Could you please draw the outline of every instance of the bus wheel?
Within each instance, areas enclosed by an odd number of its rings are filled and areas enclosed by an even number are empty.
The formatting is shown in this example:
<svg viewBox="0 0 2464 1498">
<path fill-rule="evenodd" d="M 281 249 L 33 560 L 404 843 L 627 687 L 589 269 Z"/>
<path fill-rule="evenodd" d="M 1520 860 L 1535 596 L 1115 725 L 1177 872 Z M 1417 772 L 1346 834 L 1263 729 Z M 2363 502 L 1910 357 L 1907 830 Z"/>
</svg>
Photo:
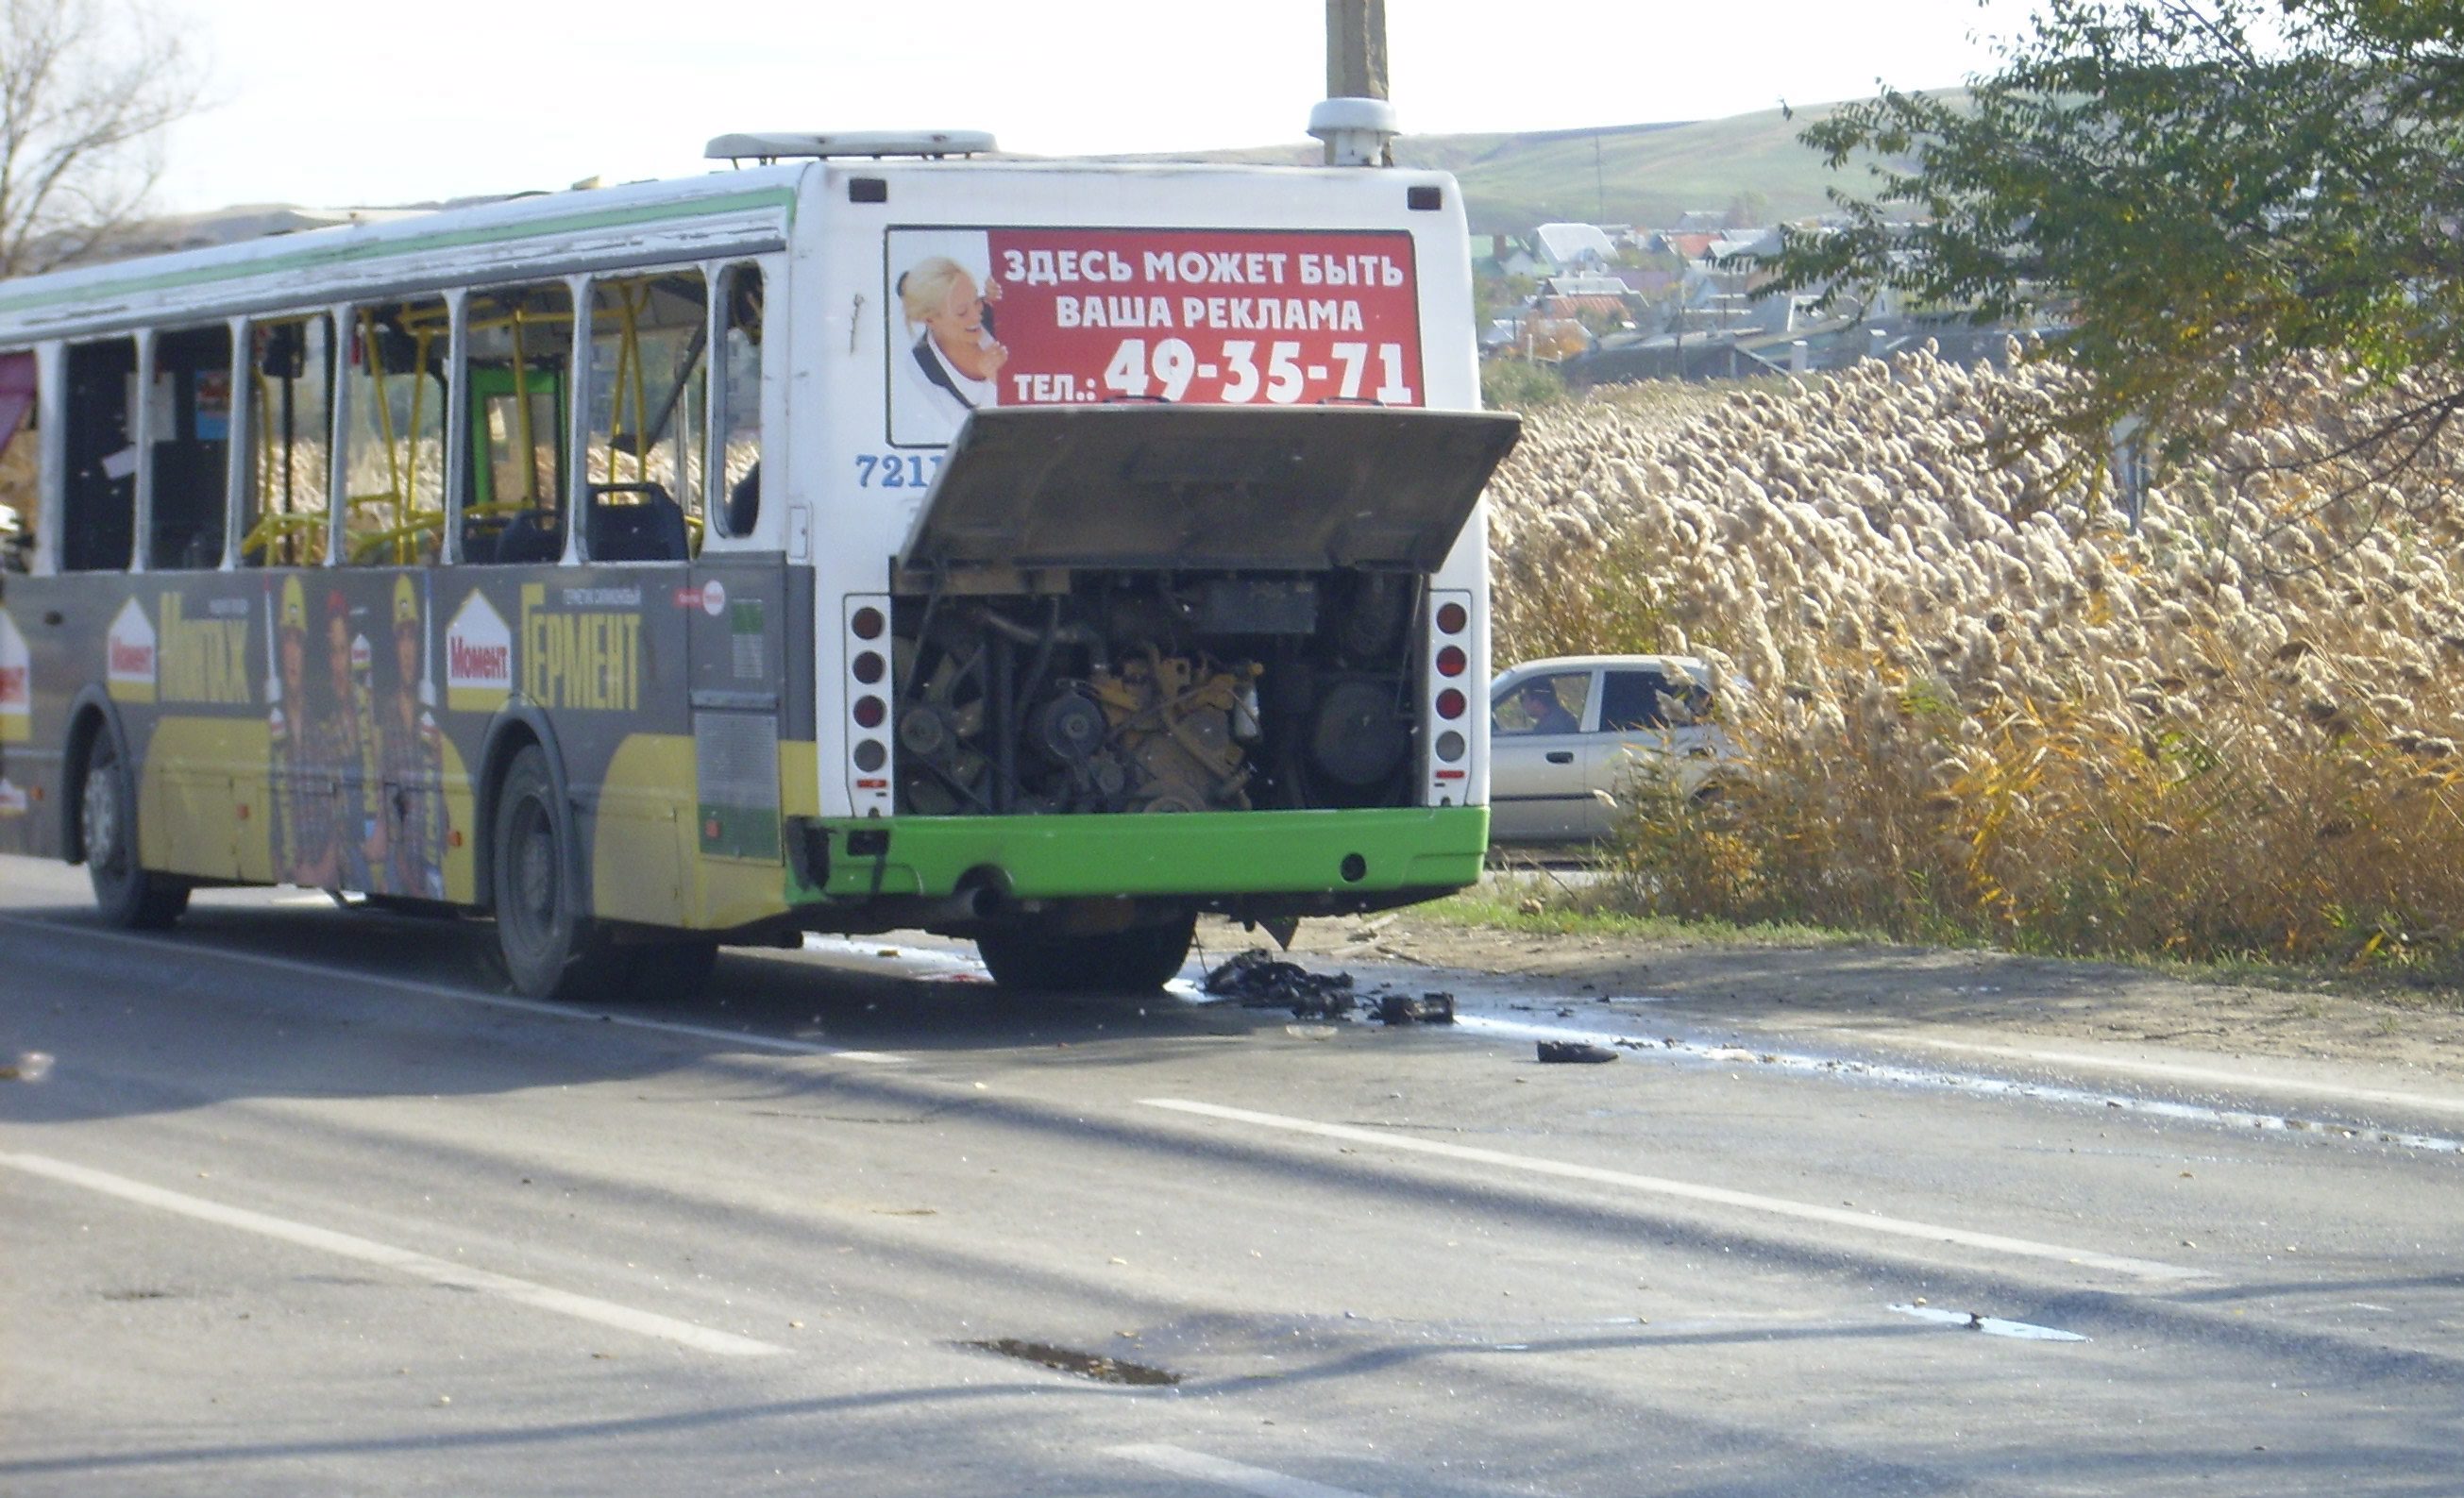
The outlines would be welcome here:
<svg viewBox="0 0 2464 1498">
<path fill-rule="evenodd" d="M 1179 972 L 1194 939 L 1195 914 L 1181 914 L 1161 924 L 1098 935 L 1067 935 L 1035 924 L 1015 924 L 984 931 L 976 938 L 979 953 L 997 984 L 1008 989 L 1066 993 L 1142 993 L 1157 988 Z"/>
<path fill-rule="evenodd" d="M 135 794 L 115 738 L 107 727 L 98 734 L 91 747 L 78 794 L 79 828 L 91 882 L 99 910 L 108 924 L 128 929 L 156 930 L 170 927 L 187 909 L 191 889 L 186 881 L 145 870 L 139 865 Z"/>
<path fill-rule="evenodd" d="M 561 807 L 544 751 L 533 744 L 516 753 L 497 792 L 493 832 L 495 914 L 498 947 L 507 978 L 517 992 L 533 998 L 569 1000 L 584 997 L 598 980 L 600 946 L 588 919 L 581 914 L 579 893 L 570 875 L 574 861 L 569 824 Z"/>
</svg>

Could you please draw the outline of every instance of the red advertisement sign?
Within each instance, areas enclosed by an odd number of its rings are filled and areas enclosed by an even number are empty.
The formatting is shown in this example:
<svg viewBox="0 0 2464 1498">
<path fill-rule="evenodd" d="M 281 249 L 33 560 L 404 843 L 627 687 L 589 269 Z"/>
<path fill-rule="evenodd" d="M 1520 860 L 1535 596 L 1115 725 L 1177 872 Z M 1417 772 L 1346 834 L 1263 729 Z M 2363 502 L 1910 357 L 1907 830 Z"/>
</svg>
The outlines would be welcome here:
<svg viewBox="0 0 2464 1498">
<path fill-rule="evenodd" d="M 945 443 L 967 410 L 982 407 L 1145 401 L 1218 404 L 1423 403 L 1416 274 L 1408 231 L 937 230 L 893 230 L 889 236 L 891 439 L 899 444 Z"/>
</svg>

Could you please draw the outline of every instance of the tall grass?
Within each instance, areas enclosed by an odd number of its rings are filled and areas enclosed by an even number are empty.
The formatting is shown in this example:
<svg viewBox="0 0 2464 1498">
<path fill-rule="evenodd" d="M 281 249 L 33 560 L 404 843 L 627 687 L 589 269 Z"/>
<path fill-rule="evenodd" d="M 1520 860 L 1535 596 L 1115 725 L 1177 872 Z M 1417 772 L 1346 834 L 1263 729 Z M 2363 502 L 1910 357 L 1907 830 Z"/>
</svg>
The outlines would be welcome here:
<svg viewBox="0 0 2464 1498">
<path fill-rule="evenodd" d="M 1724 709 L 1746 754 L 1714 799 L 1693 802 L 1649 782 L 1632 786 L 1614 873 L 1625 901 L 1647 913 L 1835 924 L 2050 951 L 2368 961 L 2436 956 L 2463 922 L 2464 580 L 2457 571 L 2464 447 L 2438 448 L 2398 484 L 2321 457 L 2371 397 L 2321 372 L 2297 374 L 2253 399 L 2242 430 L 2222 450 L 2174 467 L 2133 531 L 2098 490 L 2096 456 L 2052 447 L 2003 454 L 1994 441 L 2010 412 L 2045 401 L 2071 375 L 2052 364 L 1968 372 L 1921 354 L 1865 365 L 1815 386 L 1740 391 L 1686 421 L 1595 401 L 1538 414 L 1493 489 L 1499 659 L 1584 650 L 1696 650 L 1721 669 Z"/>
</svg>

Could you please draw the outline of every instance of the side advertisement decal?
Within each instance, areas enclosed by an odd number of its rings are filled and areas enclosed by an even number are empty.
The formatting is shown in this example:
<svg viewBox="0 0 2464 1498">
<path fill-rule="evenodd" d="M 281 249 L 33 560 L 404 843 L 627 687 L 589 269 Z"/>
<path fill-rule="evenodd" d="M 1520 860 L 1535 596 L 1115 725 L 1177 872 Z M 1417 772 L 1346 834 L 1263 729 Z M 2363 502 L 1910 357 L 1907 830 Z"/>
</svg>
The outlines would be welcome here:
<svg viewBox="0 0 2464 1498">
<path fill-rule="evenodd" d="M 28 743 L 32 737 L 32 691 L 31 657 L 25 640 L 7 609 L 0 607 L 0 744 Z"/>
<path fill-rule="evenodd" d="M 208 601 L 208 618 L 189 618 L 182 594 L 166 591 L 159 603 L 158 691 L 162 703 L 249 704 L 250 625 L 247 600 L 239 598 L 217 598 Z"/>
<path fill-rule="evenodd" d="M 1155 400 L 1212 404 L 1422 403 L 1417 282 L 1411 235 L 1404 231 L 937 229 L 892 229 L 887 235 L 885 304 L 890 323 L 889 439 L 901 446 L 945 444 L 968 411 L 977 408 Z"/>
<path fill-rule="evenodd" d="M 422 585 L 405 575 L 394 580 L 383 623 L 369 620 L 339 585 L 327 590 L 314 629 L 301 578 L 284 578 L 279 591 L 276 667 L 268 688 L 269 826 L 275 877 L 299 885 L 443 898 L 444 858 L 450 833 L 443 782 L 444 747 L 433 713 L 432 667 L 427 653 Z M 386 644 L 382 652 L 369 637 L 372 628 Z"/>
<path fill-rule="evenodd" d="M 758 696 L 786 677 L 783 562 L 733 562 L 727 579 L 690 568 L 330 568 L 151 576 L 11 579 L 0 647 L 0 848 L 56 852 L 43 801 L 74 792 L 61 783 L 71 696 L 86 684 L 108 688 L 132 754 L 149 866 L 171 873 L 458 902 L 477 897 L 486 787 L 477 782 L 496 719 L 517 702 L 547 713 L 593 868 L 627 869 L 623 919 L 690 925 L 713 896 L 687 877 L 697 795 L 691 629 L 702 626 L 701 686 Z M 736 854 L 775 863 L 781 793 L 776 765 L 729 792 L 750 809 Z M 757 870 L 723 905 L 730 920 L 758 918 L 781 892 Z M 779 738 L 781 707 L 732 709 Z M 782 697 L 809 724 L 810 695 Z"/>
<path fill-rule="evenodd" d="M 106 690 L 113 700 L 129 703 L 152 703 L 156 694 L 157 635 L 141 604 L 132 597 L 123 604 L 106 633 Z"/>
<path fill-rule="evenodd" d="M 447 707 L 455 712 L 492 713 L 503 706 L 511 695 L 513 637 L 509 627 L 481 592 L 473 588 L 452 619 L 447 632 Z"/>
</svg>

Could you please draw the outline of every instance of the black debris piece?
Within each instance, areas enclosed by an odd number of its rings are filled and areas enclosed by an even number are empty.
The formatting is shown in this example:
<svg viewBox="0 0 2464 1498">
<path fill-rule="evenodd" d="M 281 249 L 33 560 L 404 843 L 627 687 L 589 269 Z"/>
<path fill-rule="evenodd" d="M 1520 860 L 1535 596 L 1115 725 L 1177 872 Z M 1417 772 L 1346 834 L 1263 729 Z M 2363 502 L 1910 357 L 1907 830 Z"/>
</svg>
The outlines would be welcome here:
<svg viewBox="0 0 2464 1498">
<path fill-rule="evenodd" d="M 1536 1044 L 1539 1062 L 1556 1064 L 1594 1064 L 1613 1062 L 1618 1059 L 1618 1053 L 1613 1048 L 1589 1043 L 1567 1041 L 1541 1041 Z"/>
<path fill-rule="evenodd" d="M 1245 950 L 1207 974 L 1202 990 L 1212 996 L 1236 999 L 1245 1008 L 1287 1008 L 1297 1018 L 1338 1018 L 1357 1007 L 1350 974 L 1314 974 L 1293 962 L 1278 959 L 1262 947 Z"/>
<path fill-rule="evenodd" d="M 1040 1364 L 1101 1382 L 1137 1386 L 1168 1386 L 1179 1383 L 1180 1376 L 1159 1368 L 1045 1343 L 1015 1338 L 999 1338 L 960 1344 Z"/>
<path fill-rule="evenodd" d="M 1453 1024 L 1456 1021 L 1454 995 L 1449 992 L 1429 992 L 1415 998 L 1399 993 L 1386 993 L 1378 995 L 1375 1018 L 1385 1024 Z"/>
</svg>

